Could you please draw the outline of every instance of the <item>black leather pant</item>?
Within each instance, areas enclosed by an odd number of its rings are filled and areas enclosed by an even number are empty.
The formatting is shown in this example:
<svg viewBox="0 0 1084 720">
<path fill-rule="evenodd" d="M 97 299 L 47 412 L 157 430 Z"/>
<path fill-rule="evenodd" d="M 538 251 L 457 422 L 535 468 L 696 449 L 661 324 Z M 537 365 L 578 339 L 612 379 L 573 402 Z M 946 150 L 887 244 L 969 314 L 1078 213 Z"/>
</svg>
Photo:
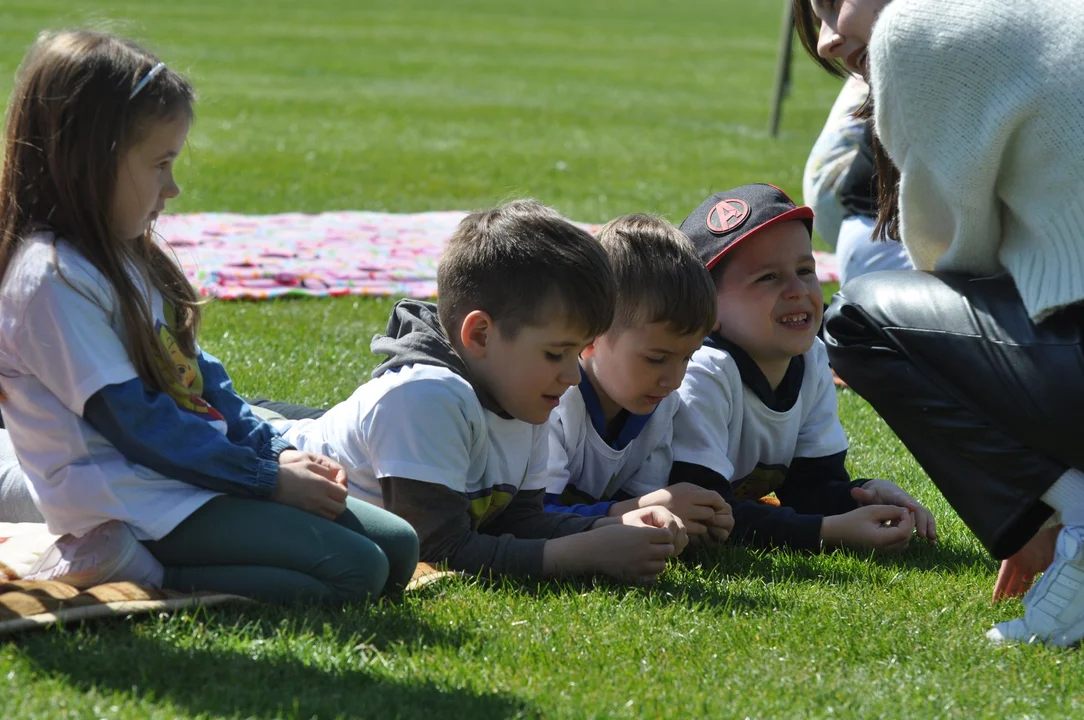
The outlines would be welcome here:
<svg viewBox="0 0 1084 720">
<path fill-rule="evenodd" d="M 954 274 L 905 271 L 872 273 L 852 280 L 834 299 L 825 318 L 825 338 L 834 370 L 886 420 L 971 530 L 997 559 L 1019 551 L 1052 512 L 1039 498 L 1068 467 L 1084 468 L 1084 358 L 1081 327 L 1084 314 L 1076 308 L 1061 312 L 1037 325 L 1030 319 L 1009 276 L 979 279 Z"/>
</svg>

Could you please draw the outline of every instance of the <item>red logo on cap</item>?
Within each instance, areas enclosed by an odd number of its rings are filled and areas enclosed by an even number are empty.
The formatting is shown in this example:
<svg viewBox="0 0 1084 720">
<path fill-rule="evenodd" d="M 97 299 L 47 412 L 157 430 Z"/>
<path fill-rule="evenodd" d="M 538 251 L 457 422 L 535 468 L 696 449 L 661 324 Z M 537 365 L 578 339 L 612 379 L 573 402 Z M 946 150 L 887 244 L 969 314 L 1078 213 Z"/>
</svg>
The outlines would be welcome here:
<svg viewBox="0 0 1084 720">
<path fill-rule="evenodd" d="M 717 203 L 707 214 L 707 226 L 713 233 L 725 233 L 735 229 L 742 225 L 749 216 L 749 206 L 745 201 L 738 199 L 727 199 Z"/>
</svg>

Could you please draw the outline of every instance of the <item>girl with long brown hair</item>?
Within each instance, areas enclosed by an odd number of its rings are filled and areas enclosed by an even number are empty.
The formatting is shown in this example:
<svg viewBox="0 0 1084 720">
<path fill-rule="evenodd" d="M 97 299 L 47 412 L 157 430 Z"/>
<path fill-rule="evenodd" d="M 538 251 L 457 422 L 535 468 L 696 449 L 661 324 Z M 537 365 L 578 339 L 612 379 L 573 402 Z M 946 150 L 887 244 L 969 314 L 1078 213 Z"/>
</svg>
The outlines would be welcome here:
<svg viewBox="0 0 1084 720">
<path fill-rule="evenodd" d="M 293 449 L 238 396 L 221 364 L 196 343 L 202 303 L 178 266 L 153 238 L 154 219 L 180 191 L 173 178 L 173 164 L 183 149 L 193 114 L 194 90 L 184 78 L 135 43 L 102 33 L 79 31 L 40 35 L 22 64 L 8 107 L 3 171 L 0 175 L 0 382 L 4 420 L 35 499 L 52 533 L 70 536 L 65 546 L 72 554 L 95 543 L 77 541 L 107 529 L 132 533 L 164 568 L 164 586 L 181 590 L 213 589 L 272 600 L 337 601 L 372 597 L 409 580 L 417 559 L 417 539 L 411 527 L 388 512 L 347 498 L 344 470 L 329 458 Z M 136 580 L 155 581 L 143 562 Z"/>
</svg>

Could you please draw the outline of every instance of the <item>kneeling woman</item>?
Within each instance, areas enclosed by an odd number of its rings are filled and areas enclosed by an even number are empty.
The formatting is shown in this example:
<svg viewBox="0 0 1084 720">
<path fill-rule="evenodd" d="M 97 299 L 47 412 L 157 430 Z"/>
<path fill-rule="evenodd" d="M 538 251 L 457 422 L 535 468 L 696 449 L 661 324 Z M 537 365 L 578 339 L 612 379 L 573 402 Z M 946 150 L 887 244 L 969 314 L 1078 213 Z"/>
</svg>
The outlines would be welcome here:
<svg viewBox="0 0 1084 720">
<path fill-rule="evenodd" d="M 902 241 L 919 272 L 873 273 L 846 285 L 825 317 L 826 340 L 835 370 L 883 416 L 986 548 L 1003 562 L 994 597 L 1021 594 L 1038 572 L 1044 575 L 1024 599 L 1025 615 L 991 629 L 990 639 L 1071 645 L 1084 635 L 1084 371 L 1084 116 L 1084 4 L 1039 0 L 1024 4 L 992 0 L 840 0 L 794 0 L 796 23 L 805 47 L 831 72 L 863 74 L 871 83 L 875 131 L 887 154 L 878 171 L 881 193 L 879 230 Z"/>
</svg>

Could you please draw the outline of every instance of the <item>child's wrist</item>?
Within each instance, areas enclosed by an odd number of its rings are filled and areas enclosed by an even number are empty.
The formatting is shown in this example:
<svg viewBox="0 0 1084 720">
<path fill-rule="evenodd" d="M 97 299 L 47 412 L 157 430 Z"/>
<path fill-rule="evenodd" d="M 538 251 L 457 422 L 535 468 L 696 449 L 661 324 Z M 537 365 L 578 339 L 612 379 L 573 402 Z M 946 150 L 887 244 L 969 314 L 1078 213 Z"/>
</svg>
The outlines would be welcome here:
<svg viewBox="0 0 1084 720">
<path fill-rule="evenodd" d="M 559 538 L 547 540 L 543 548 L 543 575 L 548 578 L 582 574 L 589 570 L 589 554 L 582 540 L 588 533 L 580 533 Z"/>
<path fill-rule="evenodd" d="M 837 547 L 843 544 L 840 527 L 840 516 L 824 516 L 822 519 L 820 535 L 821 549 L 829 549 Z"/>
<path fill-rule="evenodd" d="M 635 498 L 627 500 L 614 502 L 607 511 L 607 516 L 619 518 L 626 513 L 641 508 L 640 501 L 643 498 Z"/>
</svg>

